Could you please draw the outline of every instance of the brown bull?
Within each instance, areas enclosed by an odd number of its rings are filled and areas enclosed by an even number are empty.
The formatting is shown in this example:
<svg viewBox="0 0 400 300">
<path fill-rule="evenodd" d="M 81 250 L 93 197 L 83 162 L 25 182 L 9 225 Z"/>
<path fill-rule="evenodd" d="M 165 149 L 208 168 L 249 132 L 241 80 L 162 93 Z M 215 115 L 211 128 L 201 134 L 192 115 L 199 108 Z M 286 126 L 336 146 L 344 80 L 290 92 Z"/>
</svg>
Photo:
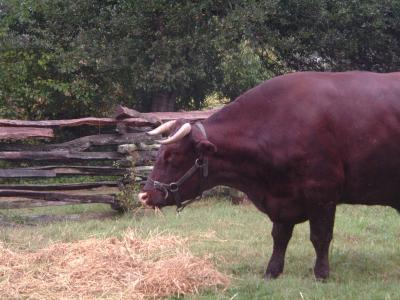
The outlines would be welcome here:
<svg viewBox="0 0 400 300">
<path fill-rule="evenodd" d="M 329 274 L 328 250 L 332 237 L 336 205 L 341 203 L 391 206 L 400 211 L 400 73 L 380 74 L 366 72 L 324 73 L 307 72 L 281 76 L 265 82 L 247 92 L 201 123 L 190 124 L 182 120 L 166 123 L 149 134 L 175 133 L 163 142 L 153 171 L 139 196 L 140 200 L 147 205 L 159 207 L 175 204 L 179 207 L 205 190 L 217 185 L 226 185 L 241 190 L 248 196 L 258 209 L 267 214 L 272 221 L 273 252 L 265 274 L 266 278 L 275 278 L 283 271 L 286 248 L 291 237 L 294 225 L 308 220 L 310 224 L 310 238 L 316 252 L 315 275 L 317 279 L 326 279 Z"/>
</svg>

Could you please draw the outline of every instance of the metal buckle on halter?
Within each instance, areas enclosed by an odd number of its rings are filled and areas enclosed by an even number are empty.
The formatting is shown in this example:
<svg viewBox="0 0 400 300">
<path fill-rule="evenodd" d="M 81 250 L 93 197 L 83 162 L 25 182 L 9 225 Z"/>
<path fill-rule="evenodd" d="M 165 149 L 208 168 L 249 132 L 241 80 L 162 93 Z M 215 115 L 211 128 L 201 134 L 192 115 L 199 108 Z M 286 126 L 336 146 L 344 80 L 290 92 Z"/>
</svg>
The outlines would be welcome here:
<svg viewBox="0 0 400 300">
<path fill-rule="evenodd" d="M 198 158 L 195 160 L 195 164 L 198 168 L 202 168 L 204 164 L 204 161 L 202 159 Z"/>
<path fill-rule="evenodd" d="M 153 187 L 165 193 L 164 199 L 168 199 L 169 193 L 171 193 L 175 201 L 177 208 L 178 213 L 183 210 L 185 206 L 195 201 L 202 197 L 200 196 L 190 200 L 182 201 L 179 192 L 179 187 L 195 173 L 198 169 L 202 169 L 202 178 L 200 184 L 200 193 L 203 184 L 202 181 L 204 178 L 208 177 L 208 158 L 197 158 L 194 164 L 180 179 L 175 182 L 172 182 L 168 184 L 153 180 L 150 177 L 149 180 L 153 183 Z M 200 123 L 195 123 L 201 131 L 207 140 L 207 135 L 203 125 Z"/>
<path fill-rule="evenodd" d="M 203 176 L 204 178 L 208 176 L 208 159 L 206 158 L 197 158 L 195 162 L 195 166 L 196 164 L 197 168 L 201 168 L 203 171 Z"/>
<path fill-rule="evenodd" d="M 153 180 L 150 178 L 149 178 L 152 183 L 154 188 L 159 190 L 164 193 L 164 199 L 167 199 L 169 194 L 168 189 L 165 185 L 165 184 L 162 183 L 158 181 Z"/>
<path fill-rule="evenodd" d="M 178 183 L 174 182 L 173 182 L 169 184 L 169 191 L 173 193 L 178 191 L 179 189 L 179 187 Z"/>
</svg>

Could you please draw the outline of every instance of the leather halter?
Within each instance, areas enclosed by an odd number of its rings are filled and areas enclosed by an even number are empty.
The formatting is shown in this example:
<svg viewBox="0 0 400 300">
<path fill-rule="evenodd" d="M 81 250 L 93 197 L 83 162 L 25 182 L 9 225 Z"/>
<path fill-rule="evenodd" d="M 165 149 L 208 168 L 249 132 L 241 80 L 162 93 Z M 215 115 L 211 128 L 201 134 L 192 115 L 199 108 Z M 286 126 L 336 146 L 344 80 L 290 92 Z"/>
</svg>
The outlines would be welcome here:
<svg viewBox="0 0 400 300">
<path fill-rule="evenodd" d="M 201 198 L 201 196 L 190 200 L 183 201 L 179 193 L 180 187 L 199 170 L 202 170 L 202 175 L 199 189 L 199 193 L 201 193 L 202 187 L 204 184 L 204 179 L 208 177 L 208 158 L 197 158 L 194 163 L 194 164 L 181 178 L 174 182 L 168 184 L 153 180 L 149 176 L 148 180 L 152 183 L 154 188 L 159 190 L 164 193 L 164 199 L 168 199 L 167 198 L 170 192 L 173 195 L 177 209 L 176 208 L 177 212 L 183 211 L 184 207 L 196 200 Z M 207 140 L 207 135 L 204 126 L 200 122 L 194 123 L 200 130 L 205 138 Z"/>
</svg>

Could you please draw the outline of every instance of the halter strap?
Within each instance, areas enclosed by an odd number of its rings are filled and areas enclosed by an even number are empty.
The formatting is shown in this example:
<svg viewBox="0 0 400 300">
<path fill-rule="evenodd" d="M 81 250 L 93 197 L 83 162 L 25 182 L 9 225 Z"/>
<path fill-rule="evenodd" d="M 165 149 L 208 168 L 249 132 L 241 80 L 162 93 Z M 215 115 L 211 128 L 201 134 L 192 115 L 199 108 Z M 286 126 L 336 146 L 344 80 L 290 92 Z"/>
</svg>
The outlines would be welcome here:
<svg viewBox="0 0 400 300">
<path fill-rule="evenodd" d="M 160 190 L 164 193 L 164 197 L 166 200 L 170 192 L 173 195 L 177 209 L 176 209 L 178 213 L 183 210 L 185 206 L 196 200 L 201 198 L 201 196 L 190 200 L 182 201 L 179 193 L 179 189 L 182 184 L 195 174 L 197 170 L 201 169 L 203 171 L 202 174 L 199 190 L 200 194 L 204 183 L 204 179 L 208 177 L 208 158 L 197 158 L 193 166 L 179 179 L 175 182 L 172 182 L 168 184 L 153 180 L 149 176 L 148 180 L 152 183 L 154 188 Z M 207 139 L 207 135 L 204 127 L 202 123 L 196 122 L 194 125 L 198 127 L 202 133 L 205 139 Z"/>
</svg>

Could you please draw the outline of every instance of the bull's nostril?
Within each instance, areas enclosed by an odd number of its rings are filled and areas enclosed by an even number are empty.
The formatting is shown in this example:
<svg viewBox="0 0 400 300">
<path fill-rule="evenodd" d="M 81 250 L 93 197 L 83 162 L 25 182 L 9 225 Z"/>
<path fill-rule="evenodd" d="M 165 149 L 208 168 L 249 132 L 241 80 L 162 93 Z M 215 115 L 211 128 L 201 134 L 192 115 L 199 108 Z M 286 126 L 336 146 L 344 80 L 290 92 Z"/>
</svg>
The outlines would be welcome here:
<svg viewBox="0 0 400 300">
<path fill-rule="evenodd" d="M 149 197 L 148 193 L 139 193 L 138 196 L 140 202 L 145 203 L 149 198 Z"/>
</svg>

